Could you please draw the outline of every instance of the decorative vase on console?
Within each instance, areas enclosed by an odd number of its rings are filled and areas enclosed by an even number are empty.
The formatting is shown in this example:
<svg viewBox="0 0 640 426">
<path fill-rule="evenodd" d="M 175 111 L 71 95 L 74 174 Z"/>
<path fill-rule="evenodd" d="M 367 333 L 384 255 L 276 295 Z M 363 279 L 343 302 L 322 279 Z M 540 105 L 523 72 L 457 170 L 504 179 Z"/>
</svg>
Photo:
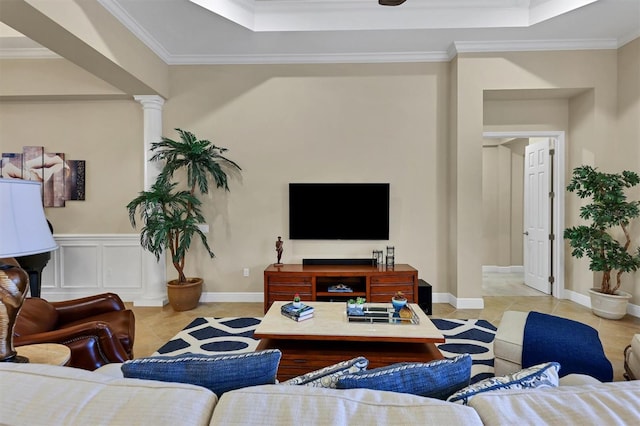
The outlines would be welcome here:
<svg viewBox="0 0 640 426">
<path fill-rule="evenodd" d="M 401 291 L 398 291 L 392 298 L 392 304 L 396 312 L 399 312 L 407 303 L 407 299 Z"/>
</svg>

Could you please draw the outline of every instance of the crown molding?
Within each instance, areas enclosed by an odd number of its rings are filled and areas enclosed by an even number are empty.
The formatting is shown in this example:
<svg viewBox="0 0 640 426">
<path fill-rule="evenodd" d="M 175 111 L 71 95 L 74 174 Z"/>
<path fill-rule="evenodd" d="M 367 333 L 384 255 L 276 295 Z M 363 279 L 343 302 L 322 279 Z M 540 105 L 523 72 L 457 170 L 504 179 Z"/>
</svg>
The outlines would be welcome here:
<svg viewBox="0 0 640 426">
<path fill-rule="evenodd" d="M 234 64 L 311 64 L 334 63 L 391 63 L 414 62 L 448 62 L 460 53 L 485 53 L 508 52 L 545 51 L 587 50 L 606 50 L 617 49 L 638 37 L 631 36 L 622 43 L 614 39 L 574 40 L 543 40 L 498 42 L 488 41 L 458 41 L 451 44 L 447 51 L 419 52 L 334 53 L 326 54 L 249 54 L 227 55 L 173 55 L 165 54 L 160 58 L 169 65 L 211 65 Z M 0 59 L 51 59 L 62 57 L 45 48 L 0 48 Z"/>
<path fill-rule="evenodd" d="M 504 52 L 543 51 L 586 50 L 598 50 L 617 49 L 619 45 L 618 41 L 614 39 L 596 39 L 592 40 L 517 40 L 505 42 L 503 41 L 458 41 L 454 42 L 450 53 L 481 53 Z"/>
<path fill-rule="evenodd" d="M 235 55 L 205 55 L 183 56 L 171 56 L 169 65 L 227 64 L 307 64 L 338 63 L 390 63 L 413 62 L 447 62 L 449 58 L 446 52 L 381 52 L 377 53 L 313 54 L 267 54 Z"/>
</svg>

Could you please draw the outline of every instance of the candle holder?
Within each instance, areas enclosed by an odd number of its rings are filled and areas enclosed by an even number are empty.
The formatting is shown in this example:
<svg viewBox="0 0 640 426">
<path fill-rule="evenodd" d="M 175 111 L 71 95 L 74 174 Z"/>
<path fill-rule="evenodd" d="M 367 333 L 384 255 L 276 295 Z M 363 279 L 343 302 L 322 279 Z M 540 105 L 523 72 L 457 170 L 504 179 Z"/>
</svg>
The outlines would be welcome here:
<svg viewBox="0 0 640 426">
<path fill-rule="evenodd" d="M 387 246 L 386 249 L 386 266 L 394 266 L 395 262 L 395 250 L 394 246 Z"/>
</svg>

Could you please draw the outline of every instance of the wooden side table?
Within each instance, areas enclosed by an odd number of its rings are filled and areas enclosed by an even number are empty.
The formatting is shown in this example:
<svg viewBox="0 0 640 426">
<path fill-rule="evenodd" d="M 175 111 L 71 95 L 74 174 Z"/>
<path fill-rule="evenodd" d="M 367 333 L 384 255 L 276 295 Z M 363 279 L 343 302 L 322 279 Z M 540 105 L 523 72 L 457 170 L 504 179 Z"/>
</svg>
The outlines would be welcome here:
<svg viewBox="0 0 640 426">
<path fill-rule="evenodd" d="M 70 359 L 71 353 L 69 348 L 65 345 L 49 343 L 39 344 L 27 345 L 16 347 L 17 354 L 28 358 L 30 363 L 34 363 L 54 365 L 58 365 L 63 366 L 67 364 Z"/>
</svg>

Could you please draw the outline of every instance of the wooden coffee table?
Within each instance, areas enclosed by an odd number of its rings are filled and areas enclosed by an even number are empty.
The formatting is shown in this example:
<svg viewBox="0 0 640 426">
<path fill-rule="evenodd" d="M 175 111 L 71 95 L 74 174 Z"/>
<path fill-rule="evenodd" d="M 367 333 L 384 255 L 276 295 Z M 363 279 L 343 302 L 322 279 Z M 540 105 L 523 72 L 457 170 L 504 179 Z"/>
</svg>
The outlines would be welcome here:
<svg viewBox="0 0 640 426">
<path fill-rule="evenodd" d="M 345 302 L 303 302 L 315 308 L 314 318 L 300 322 L 296 322 L 280 314 L 280 307 L 287 302 L 274 302 L 255 331 L 254 336 L 261 339 L 256 350 L 279 349 L 283 352 L 278 372 L 278 379 L 282 381 L 332 364 L 359 356 L 365 356 L 369 361 L 369 368 L 375 368 L 399 362 L 425 362 L 444 358 L 434 343 L 444 343 L 444 337 L 417 304 L 410 304 L 419 320 L 419 324 L 400 324 L 348 322 Z"/>
</svg>

